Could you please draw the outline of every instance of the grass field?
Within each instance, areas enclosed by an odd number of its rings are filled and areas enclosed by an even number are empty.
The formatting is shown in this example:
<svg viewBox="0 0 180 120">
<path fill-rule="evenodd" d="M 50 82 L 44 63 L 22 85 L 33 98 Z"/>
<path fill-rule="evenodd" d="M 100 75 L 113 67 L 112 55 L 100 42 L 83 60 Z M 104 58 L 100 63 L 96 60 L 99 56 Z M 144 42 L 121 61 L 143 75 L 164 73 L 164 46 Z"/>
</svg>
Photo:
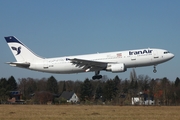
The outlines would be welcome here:
<svg viewBox="0 0 180 120">
<path fill-rule="evenodd" d="M 96 119 L 101 120 L 180 120 L 180 106 L 99 106 L 91 105 L 93 106 L 73 105 L 0 105 L 0 120 L 5 120 L 9 119 L 10 120 L 92 120 Z"/>
</svg>

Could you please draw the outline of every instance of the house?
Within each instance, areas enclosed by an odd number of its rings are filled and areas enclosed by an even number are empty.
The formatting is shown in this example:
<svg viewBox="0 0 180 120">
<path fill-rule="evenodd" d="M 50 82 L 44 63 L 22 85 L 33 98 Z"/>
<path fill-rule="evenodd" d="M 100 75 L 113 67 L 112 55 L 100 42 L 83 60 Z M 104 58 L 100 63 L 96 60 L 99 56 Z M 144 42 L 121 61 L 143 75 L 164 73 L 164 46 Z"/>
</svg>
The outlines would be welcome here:
<svg viewBox="0 0 180 120">
<path fill-rule="evenodd" d="M 22 100 L 22 95 L 20 91 L 9 91 L 9 96 L 10 98 L 8 100 L 9 103 L 16 103 L 23 104 L 24 102 L 24 100 Z"/>
<path fill-rule="evenodd" d="M 132 105 L 143 105 L 143 101 L 141 97 L 132 97 Z"/>
<path fill-rule="evenodd" d="M 77 95 L 72 91 L 71 92 L 67 91 L 65 91 L 61 94 L 60 98 L 63 98 L 67 100 L 67 102 L 70 102 L 75 103 L 79 101 L 79 99 Z"/>
<path fill-rule="evenodd" d="M 155 104 L 154 97 L 152 96 L 150 96 L 146 93 L 148 92 L 140 92 L 136 97 L 132 97 L 132 105 L 154 105 Z"/>
<path fill-rule="evenodd" d="M 154 100 L 150 99 L 143 100 L 145 99 L 141 97 L 132 97 L 132 105 L 154 105 L 155 101 L 154 103 Z"/>
</svg>

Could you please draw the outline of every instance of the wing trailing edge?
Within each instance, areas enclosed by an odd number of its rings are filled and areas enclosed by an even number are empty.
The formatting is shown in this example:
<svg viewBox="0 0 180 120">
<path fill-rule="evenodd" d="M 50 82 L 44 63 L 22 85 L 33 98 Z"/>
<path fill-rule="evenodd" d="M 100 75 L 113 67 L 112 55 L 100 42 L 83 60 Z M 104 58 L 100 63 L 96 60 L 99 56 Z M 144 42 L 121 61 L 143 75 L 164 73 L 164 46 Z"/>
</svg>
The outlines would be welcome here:
<svg viewBox="0 0 180 120">
<path fill-rule="evenodd" d="M 82 59 L 75 58 L 71 59 L 67 58 L 66 60 L 72 61 L 70 62 L 75 65 L 77 66 L 75 67 L 82 67 L 86 72 L 90 71 L 94 69 L 101 70 L 106 68 L 108 63 L 106 62 L 95 61 Z"/>
</svg>

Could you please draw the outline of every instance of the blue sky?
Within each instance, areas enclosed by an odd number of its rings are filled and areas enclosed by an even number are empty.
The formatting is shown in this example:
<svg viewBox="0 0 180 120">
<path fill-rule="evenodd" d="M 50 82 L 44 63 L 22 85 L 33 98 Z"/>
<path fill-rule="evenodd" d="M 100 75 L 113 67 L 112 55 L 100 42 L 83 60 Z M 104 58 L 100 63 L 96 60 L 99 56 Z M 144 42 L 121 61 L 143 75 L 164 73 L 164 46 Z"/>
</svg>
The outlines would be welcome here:
<svg viewBox="0 0 180 120">
<path fill-rule="evenodd" d="M 149 1 L 141 0 L 70 0 L 52 0 L 54 1 L 46 0 L 41 1 L 33 0 L 30 1 L 26 0 L 18 0 L 14 1 L 10 0 L 2 0 L 0 6 L 0 39 L 0 56 L 1 54 L 0 63 L 0 77 L 8 78 L 12 75 L 17 79 L 30 77 L 39 79 L 45 77 L 49 77 L 52 75 L 58 80 L 83 80 L 86 78 L 90 78 L 95 74 L 92 72 L 88 73 L 70 74 L 53 74 L 37 72 L 24 69 L 11 67 L 4 62 L 15 61 L 15 59 L 12 54 L 4 39 L 4 36 L 14 35 L 32 50 L 39 55 L 45 57 L 54 57 L 74 55 L 93 53 L 102 52 L 106 52 L 124 50 L 143 48 L 159 48 L 166 49 L 175 54 L 175 58 L 165 63 L 158 65 L 157 68 L 158 72 L 154 75 L 153 71 L 153 66 L 140 68 L 135 68 L 137 75 L 141 74 L 150 76 L 152 78 L 159 78 L 166 77 L 173 81 L 178 77 L 180 77 L 179 70 L 180 66 L 179 62 L 180 58 L 179 52 L 180 34 L 180 0 L 153 0 Z M 124 73 L 119 73 L 101 72 L 102 75 L 107 75 L 110 79 L 117 75 L 122 79 L 129 78 L 131 69 L 128 69 L 128 71 Z"/>
</svg>

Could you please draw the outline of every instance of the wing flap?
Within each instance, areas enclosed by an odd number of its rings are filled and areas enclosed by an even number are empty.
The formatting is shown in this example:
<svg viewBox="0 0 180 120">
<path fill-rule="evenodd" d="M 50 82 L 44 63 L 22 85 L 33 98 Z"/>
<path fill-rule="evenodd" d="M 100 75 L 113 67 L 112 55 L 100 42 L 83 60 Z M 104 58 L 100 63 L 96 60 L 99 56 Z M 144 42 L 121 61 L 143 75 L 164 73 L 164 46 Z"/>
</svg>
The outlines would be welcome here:
<svg viewBox="0 0 180 120">
<path fill-rule="evenodd" d="M 84 71 L 90 71 L 92 69 L 96 69 L 101 70 L 106 68 L 108 63 L 104 62 L 97 61 L 87 60 L 75 58 L 71 59 L 67 58 L 67 60 L 71 61 L 71 63 L 75 65 L 77 67 L 82 67 L 82 68 L 86 70 Z"/>
</svg>

